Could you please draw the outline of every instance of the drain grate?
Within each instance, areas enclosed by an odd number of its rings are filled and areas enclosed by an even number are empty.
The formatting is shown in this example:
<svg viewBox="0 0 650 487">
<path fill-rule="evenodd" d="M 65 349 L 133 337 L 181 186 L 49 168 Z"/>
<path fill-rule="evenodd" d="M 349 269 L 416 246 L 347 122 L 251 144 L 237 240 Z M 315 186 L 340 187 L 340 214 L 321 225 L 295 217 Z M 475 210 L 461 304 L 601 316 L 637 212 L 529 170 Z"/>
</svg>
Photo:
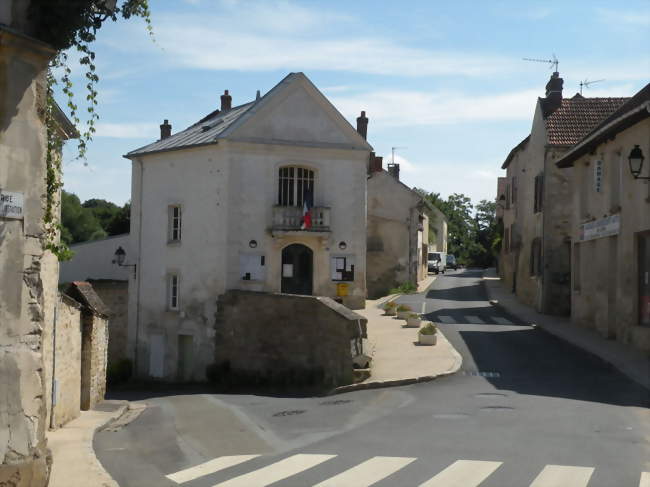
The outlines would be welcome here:
<svg viewBox="0 0 650 487">
<path fill-rule="evenodd" d="M 338 405 L 345 404 L 353 402 L 353 400 L 345 399 L 347 400 L 341 399 L 337 400 L 332 400 L 321 402 L 320 405 Z"/>
<path fill-rule="evenodd" d="M 481 410 L 492 411 L 512 411 L 516 408 L 505 406 L 488 406 L 480 408 Z"/>
<path fill-rule="evenodd" d="M 273 414 L 273 417 L 283 417 L 297 415 L 302 414 L 307 411 L 305 410 L 288 410 L 279 412 Z"/>
<path fill-rule="evenodd" d="M 488 371 L 472 371 L 464 370 L 463 372 L 462 370 L 462 375 L 469 376 L 477 376 L 489 378 L 500 378 L 501 376 L 502 375 L 498 372 Z"/>
</svg>

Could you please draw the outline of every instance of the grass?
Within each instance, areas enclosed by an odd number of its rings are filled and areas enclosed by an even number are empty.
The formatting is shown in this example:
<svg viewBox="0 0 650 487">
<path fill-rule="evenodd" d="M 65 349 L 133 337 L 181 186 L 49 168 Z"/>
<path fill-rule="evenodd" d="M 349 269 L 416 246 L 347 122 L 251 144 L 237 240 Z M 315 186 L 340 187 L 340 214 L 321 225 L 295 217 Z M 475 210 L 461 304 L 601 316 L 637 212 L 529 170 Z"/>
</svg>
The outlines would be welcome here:
<svg viewBox="0 0 650 487">
<path fill-rule="evenodd" d="M 408 282 L 407 283 L 403 283 L 398 286 L 399 287 L 392 288 L 390 289 L 389 294 L 412 294 L 416 292 L 417 290 L 417 286 L 412 283 Z"/>
</svg>

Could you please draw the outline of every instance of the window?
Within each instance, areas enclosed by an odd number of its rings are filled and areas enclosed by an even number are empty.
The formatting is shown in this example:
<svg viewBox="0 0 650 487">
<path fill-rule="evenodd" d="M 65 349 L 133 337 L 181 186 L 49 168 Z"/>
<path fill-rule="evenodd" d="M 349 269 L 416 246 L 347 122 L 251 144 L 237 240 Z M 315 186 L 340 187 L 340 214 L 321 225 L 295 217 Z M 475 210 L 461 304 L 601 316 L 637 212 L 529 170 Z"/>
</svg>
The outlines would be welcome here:
<svg viewBox="0 0 650 487">
<path fill-rule="evenodd" d="M 168 309 L 174 311 L 179 309 L 179 278 L 177 274 L 170 274 L 168 277 Z"/>
<path fill-rule="evenodd" d="M 314 177 L 314 171 L 305 168 L 289 166 L 291 167 L 283 167 L 279 169 L 278 192 L 278 205 L 283 206 L 295 206 L 302 207 L 306 199 L 309 204 L 313 206 Z"/>
<path fill-rule="evenodd" d="M 180 205 L 170 205 L 168 208 L 168 242 L 179 242 L 181 239 L 181 209 Z"/>
<path fill-rule="evenodd" d="M 504 229 L 504 238 L 503 236 L 504 244 L 504 249 L 507 254 L 510 250 L 510 231 L 511 233 L 510 227 L 508 227 Z"/>
<path fill-rule="evenodd" d="M 540 276 L 542 272 L 542 267 L 541 262 L 542 256 L 541 239 L 538 237 L 533 240 L 531 244 L 530 265 L 530 276 Z"/>
<path fill-rule="evenodd" d="M 511 198 L 511 202 L 512 204 L 516 203 L 517 197 L 517 178 L 513 175 L 512 181 Z"/>
<path fill-rule="evenodd" d="M 534 213 L 541 212 L 543 209 L 543 172 L 535 176 L 534 185 Z"/>
</svg>

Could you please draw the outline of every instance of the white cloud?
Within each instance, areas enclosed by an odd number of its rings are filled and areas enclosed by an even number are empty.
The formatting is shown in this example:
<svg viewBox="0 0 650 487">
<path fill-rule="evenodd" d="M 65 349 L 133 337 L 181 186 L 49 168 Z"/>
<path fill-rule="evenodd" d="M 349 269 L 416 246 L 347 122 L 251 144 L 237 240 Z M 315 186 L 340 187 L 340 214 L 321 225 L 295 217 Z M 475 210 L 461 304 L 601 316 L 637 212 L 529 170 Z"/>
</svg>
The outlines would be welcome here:
<svg viewBox="0 0 650 487">
<path fill-rule="evenodd" d="M 411 126 L 423 126 L 464 122 L 476 122 L 502 120 L 530 120 L 534 109 L 537 97 L 541 94 L 538 90 L 528 90 L 491 95 L 472 95 L 448 92 L 396 91 L 385 90 L 347 96 L 332 97 L 332 102 L 348 119 L 353 119 L 360 110 L 365 110 L 375 125 L 386 127 Z"/>
<path fill-rule="evenodd" d="M 647 8 L 644 10 L 634 11 L 617 9 L 597 8 L 596 13 L 601 20 L 611 25 L 617 26 L 624 24 L 629 26 L 650 27 L 650 12 Z"/>
<path fill-rule="evenodd" d="M 97 137 L 124 138 L 156 138 L 159 134 L 159 126 L 153 123 L 98 123 L 96 127 L 97 131 L 95 135 Z"/>
</svg>

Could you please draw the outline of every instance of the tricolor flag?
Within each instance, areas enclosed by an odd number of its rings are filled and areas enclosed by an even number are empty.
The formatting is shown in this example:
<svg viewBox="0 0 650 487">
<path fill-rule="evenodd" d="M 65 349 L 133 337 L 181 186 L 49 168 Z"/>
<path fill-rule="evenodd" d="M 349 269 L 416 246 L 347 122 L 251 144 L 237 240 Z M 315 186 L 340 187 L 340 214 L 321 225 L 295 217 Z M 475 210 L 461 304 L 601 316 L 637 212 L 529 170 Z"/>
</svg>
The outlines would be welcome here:
<svg viewBox="0 0 650 487">
<path fill-rule="evenodd" d="M 301 230 L 306 230 L 312 228 L 312 222 L 311 209 L 312 205 L 311 198 L 311 192 L 306 192 L 304 196 L 303 211 Z"/>
</svg>

